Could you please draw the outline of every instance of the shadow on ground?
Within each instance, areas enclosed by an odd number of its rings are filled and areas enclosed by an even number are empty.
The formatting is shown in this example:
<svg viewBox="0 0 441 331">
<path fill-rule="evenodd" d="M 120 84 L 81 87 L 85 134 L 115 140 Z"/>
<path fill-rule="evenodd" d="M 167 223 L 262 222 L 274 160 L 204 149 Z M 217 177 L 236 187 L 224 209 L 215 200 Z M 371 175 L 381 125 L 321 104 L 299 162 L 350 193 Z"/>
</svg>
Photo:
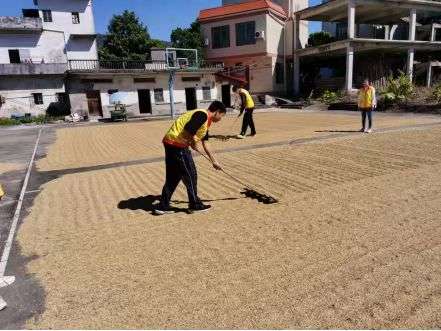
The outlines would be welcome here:
<svg viewBox="0 0 441 331">
<path fill-rule="evenodd" d="M 159 195 L 146 195 L 148 196 L 143 196 L 126 200 L 120 201 L 118 204 L 118 209 L 141 210 L 148 212 L 153 212 L 157 206 L 160 200 L 161 196 Z M 240 199 L 241 198 L 222 198 L 224 199 L 206 200 L 201 201 L 205 203 L 219 201 L 228 201 Z M 189 209 L 185 208 L 173 207 L 171 209 L 176 213 L 187 213 Z M 189 201 L 181 201 L 173 200 L 172 203 L 185 204 Z"/>
<path fill-rule="evenodd" d="M 357 133 L 361 131 L 359 130 L 321 130 L 317 131 L 313 131 L 316 133 Z"/>
</svg>

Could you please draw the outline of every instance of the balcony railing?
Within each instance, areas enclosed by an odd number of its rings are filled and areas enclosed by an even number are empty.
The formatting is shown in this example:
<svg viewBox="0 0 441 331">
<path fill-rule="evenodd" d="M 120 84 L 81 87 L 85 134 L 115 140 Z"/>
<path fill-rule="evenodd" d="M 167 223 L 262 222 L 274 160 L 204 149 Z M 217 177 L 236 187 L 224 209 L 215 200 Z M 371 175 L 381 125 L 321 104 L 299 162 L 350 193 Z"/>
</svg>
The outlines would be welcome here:
<svg viewBox="0 0 441 331">
<path fill-rule="evenodd" d="M 39 64 L 31 63 L 20 63 L 18 64 L 0 64 L 0 75 L 6 75 L 10 76 L 19 75 L 51 75 L 64 74 L 67 69 L 67 63 L 43 63 Z"/>
<path fill-rule="evenodd" d="M 23 32 L 30 31 L 28 32 L 38 31 L 42 31 L 43 28 L 42 19 L 40 18 L 18 17 L 8 16 L 0 16 L 0 31 L 19 31 Z"/>
<path fill-rule="evenodd" d="M 69 60 L 69 71 L 87 72 L 108 71 L 165 71 L 170 69 L 166 62 L 156 61 L 112 61 L 90 60 Z M 222 69 L 224 65 L 218 64 L 201 63 L 193 66 L 183 66 L 173 69 L 187 71 L 196 70 L 209 70 Z"/>
</svg>

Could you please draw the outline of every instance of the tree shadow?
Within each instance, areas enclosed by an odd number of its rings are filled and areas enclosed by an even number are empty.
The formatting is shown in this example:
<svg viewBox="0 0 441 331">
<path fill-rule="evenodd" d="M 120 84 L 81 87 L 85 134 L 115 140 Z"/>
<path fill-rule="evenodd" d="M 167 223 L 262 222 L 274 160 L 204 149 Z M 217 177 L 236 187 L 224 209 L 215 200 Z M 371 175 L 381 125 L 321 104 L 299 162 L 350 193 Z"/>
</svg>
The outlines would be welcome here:
<svg viewBox="0 0 441 331">
<path fill-rule="evenodd" d="M 313 132 L 320 133 L 357 133 L 361 131 L 357 130 L 317 130 L 319 131 L 315 131 Z"/>
<path fill-rule="evenodd" d="M 146 195 L 148 196 L 143 196 L 126 200 L 123 200 L 118 203 L 118 209 L 141 210 L 153 213 L 159 202 L 161 197 L 160 195 Z M 187 213 L 189 208 L 172 207 L 171 206 L 171 210 L 176 213 Z M 222 199 L 206 200 L 202 200 L 202 202 L 227 201 L 241 199 L 239 198 L 224 198 Z M 172 203 L 185 204 L 189 201 L 183 201 L 173 200 Z"/>
</svg>

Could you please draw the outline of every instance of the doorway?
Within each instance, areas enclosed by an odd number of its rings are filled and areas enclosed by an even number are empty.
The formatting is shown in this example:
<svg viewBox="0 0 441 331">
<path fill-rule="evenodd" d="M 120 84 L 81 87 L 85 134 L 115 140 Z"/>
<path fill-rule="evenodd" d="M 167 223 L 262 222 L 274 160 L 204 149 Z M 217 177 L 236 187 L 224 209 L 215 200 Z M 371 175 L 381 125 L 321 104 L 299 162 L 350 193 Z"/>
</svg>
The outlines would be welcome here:
<svg viewBox="0 0 441 331">
<path fill-rule="evenodd" d="M 10 63 L 13 64 L 17 64 L 21 63 L 20 54 L 19 50 L 17 49 L 10 49 L 12 50 L 8 50 L 9 54 Z"/>
<path fill-rule="evenodd" d="M 150 114 L 152 113 L 152 109 L 150 91 L 149 89 L 140 89 L 139 91 L 138 89 L 138 94 L 139 110 L 141 114 Z"/>
<path fill-rule="evenodd" d="M 231 108 L 231 85 L 229 84 L 225 85 L 222 85 L 222 101 L 226 107 Z"/>
<path fill-rule="evenodd" d="M 94 90 L 90 91 L 87 91 L 86 93 L 88 105 L 89 116 L 103 116 L 101 100 L 100 91 Z"/>
<path fill-rule="evenodd" d="M 186 102 L 186 106 L 187 110 L 192 110 L 197 109 L 197 105 L 196 88 L 185 88 Z"/>
</svg>

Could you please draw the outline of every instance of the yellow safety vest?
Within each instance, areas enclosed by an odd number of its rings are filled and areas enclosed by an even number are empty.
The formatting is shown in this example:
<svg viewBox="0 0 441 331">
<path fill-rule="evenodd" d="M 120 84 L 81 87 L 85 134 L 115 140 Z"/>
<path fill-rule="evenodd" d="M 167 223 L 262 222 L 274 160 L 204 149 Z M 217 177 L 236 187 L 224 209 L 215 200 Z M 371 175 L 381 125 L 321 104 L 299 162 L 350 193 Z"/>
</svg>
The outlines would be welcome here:
<svg viewBox="0 0 441 331">
<path fill-rule="evenodd" d="M 244 94 L 246 98 L 245 108 L 247 109 L 254 108 L 255 106 L 254 102 L 250 94 L 247 90 L 241 88 L 241 89 L 238 90 L 239 94 Z"/>
<path fill-rule="evenodd" d="M 166 134 L 163 140 L 163 143 L 177 147 L 182 148 L 190 147 L 187 141 L 184 137 L 184 129 L 186 125 L 191 119 L 194 113 L 199 112 L 204 112 L 207 116 L 208 120 L 203 124 L 196 134 L 196 140 L 202 140 L 206 135 L 211 124 L 211 117 L 207 110 L 201 109 L 197 109 L 192 111 L 187 112 L 180 116 L 173 124 Z"/>
<path fill-rule="evenodd" d="M 375 95 L 374 94 L 374 89 L 371 85 L 368 89 L 361 88 L 359 91 L 358 107 L 365 109 L 374 107 L 373 103 Z"/>
</svg>

